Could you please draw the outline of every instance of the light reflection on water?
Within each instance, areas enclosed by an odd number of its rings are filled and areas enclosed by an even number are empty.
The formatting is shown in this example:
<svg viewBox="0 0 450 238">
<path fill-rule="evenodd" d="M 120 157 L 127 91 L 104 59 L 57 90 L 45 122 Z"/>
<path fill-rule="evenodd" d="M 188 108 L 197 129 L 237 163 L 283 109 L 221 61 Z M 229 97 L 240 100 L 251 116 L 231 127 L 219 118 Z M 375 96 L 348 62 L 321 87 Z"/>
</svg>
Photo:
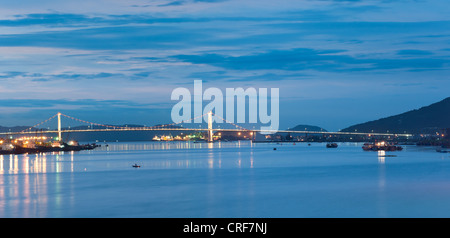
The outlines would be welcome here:
<svg viewBox="0 0 450 238">
<path fill-rule="evenodd" d="M 449 156 L 436 153 L 432 148 L 406 147 L 402 152 L 362 152 L 361 144 L 341 143 L 337 149 L 326 149 L 324 143 L 316 143 L 309 146 L 305 143 L 264 144 L 245 141 L 215 143 L 163 142 L 110 143 L 92 151 L 45 153 L 33 155 L 0 155 L 0 217 L 108 217 L 112 216 L 177 217 L 209 216 L 216 217 L 232 216 L 243 217 L 267 216 L 274 217 L 328 217 L 388 217 L 394 214 L 419 216 L 424 213 L 411 213 L 411 211 L 398 210 L 392 206 L 403 207 L 403 200 L 392 202 L 392 198 L 407 196 L 414 205 L 423 198 L 412 199 L 408 194 L 421 194 L 420 185 L 426 187 L 430 195 L 437 194 L 443 198 L 432 197 L 424 203 L 450 199 L 450 195 L 443 190 L 433 190 L 429 187 L 440 187 L 446 180 Z M 129 200 L 144 204 L 165 200 L 169 207 L 150 206 L 146 212 L 138 211 L 130 213 L 128 205 L 122 203 Z M 330 207 L 334 213 L 316 213 L 328 210 L 319 207 L 337 203 L 344 208 Z M 139 170 L 129 166 L 135 162 L 143 166 Z M 361 202 L 364 206 L 358 210 L 355 206 Z M 424 179 L 431 176 L 430 181 L 427 185 Z M 132 189 L 134 182 L 141 187 Z M 405 168 L 413 173 L 404 174 Z M 187 203 L 192 209 L 185 209 Z M 450 204 L 440 204 L 447 208 Z M 120 205 L 125 208 L 115 210 Z M 361 198 L 368 199 L 367 204 Z M 206 207 L 198 206 L 206 203 Z"/>
<path fill-rule="evenodd" d="M 385 159 L 386 153 L 385 151 L 377 151 L 378 155 L 378 161 L 380 164 L 384 164 L 385 163 Z"/>
<path fill-rule="evenodd" d="M 19 174 L 40 173 L 57 172 L 55 173 L 66 172 L 73 172 L 74 160 L 74 152 L 55 152 L 53 153 L 27 154 L 19 155 L 0 155 L 0 174 Z M 66 163 L 62 163 L 63 160 Z"/>
<path fill-rule="evenodd" d="M 124 143 L 107 143 L 92 151 L 70 152 L 59 152 L 18 155 L 0 155 L 0 174 L 23 174 L 95 171 L 103 171 L 127 168 L 130 162 L 139 163 L 145 169 L 207 168 L 244 168 L 252 168 L 262 166 L 298 166 L 299 162 L 310 165 L 335 164 L 353 162 L 346 154 L 355 152 L 363 157 L 376 157 L 379 164 L 384 164 L 388 161 L 393 161 L 397 159 L 394 154 L 404 154 L 408 152 L 387 152 L 383 151 L 373 152 L 365 152 L 360 150 L 360 143 L 341 143 L 340 148 L 332 150 L 326 150 L 323 143 L 317 143 L 307 147 L 305 143 L 254 143 L 250 141 L 236 142 L 199 143 L 187 142 L 146 142 Z M 418 149 L 411 149 L 415 152 L 434 152 L 428 148 Z M 264 160 L 255 159 L 255 153 L 258 158 L 263 154 Z M 446 159 L 449 155 L 439 155 L 442 160 Z M 330 155 L 341 160 L 330 160 Z M 276 152 L 270 149 L 279 148 Z M 278 156 L 283 153 L 283 158 Z M 358 160 L 358 162 L 366 160 Z"/>
<path fill-rule="evenodd" d="M 216 148 L 240 148 L 241 145 L 250 146 L 250 147 L 254 145 L 251 141 L 247 141 L 241 142 L 242 141 L 232 142 L 221 142 L 221 141 L 213 143 L 202 142 L 182 141 L 169 141 L 167 142 L 141 142 L 117 143 L 100 143 L 101 147 L 100 147 L 95 150 L 108 151 L 121 151 L 144 150 L 162 150 L 185 149 L 203 149 L 207 148 L 211 149 Z"/>
</svg>

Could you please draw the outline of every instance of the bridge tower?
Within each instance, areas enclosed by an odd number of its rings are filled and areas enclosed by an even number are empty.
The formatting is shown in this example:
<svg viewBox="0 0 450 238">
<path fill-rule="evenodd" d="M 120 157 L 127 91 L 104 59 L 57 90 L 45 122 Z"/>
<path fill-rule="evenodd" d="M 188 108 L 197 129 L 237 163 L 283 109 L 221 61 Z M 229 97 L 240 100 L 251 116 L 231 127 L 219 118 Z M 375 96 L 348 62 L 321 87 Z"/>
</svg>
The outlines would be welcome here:
<svg viewBox="0 0 450 238">
<path fill-rule="evenodd" d="M 211 111 L 209 112 L 208 113 L 208 142 L 213 142 L 213 137 L 212 122 L 212 111 Z"/>
<path fill-rule="evenodd" d="M 61 114 L 59 111 L 57 115 L 58 117 L 58 140 L 61 141 L 62 141 L 61 125 Z"/>
</svg>

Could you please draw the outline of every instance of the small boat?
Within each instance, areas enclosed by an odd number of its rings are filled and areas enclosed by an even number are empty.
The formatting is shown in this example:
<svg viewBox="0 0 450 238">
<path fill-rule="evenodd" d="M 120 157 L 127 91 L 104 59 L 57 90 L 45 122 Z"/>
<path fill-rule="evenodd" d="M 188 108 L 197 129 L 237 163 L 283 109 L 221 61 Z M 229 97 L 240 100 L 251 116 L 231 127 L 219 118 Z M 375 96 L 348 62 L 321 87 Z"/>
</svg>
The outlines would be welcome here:
<svg viewBox="0 0 450 238">
<path fill-rule="evenodd" d="M 326 147 L 329 148 L 337 148 L 338 147 L 337 143 L 327 143 Z"/>
<path fill-rule="evenodd" d="M 135 164 L 131 166 L 135 168 L 140 168 L 142 166 Z"/>
<path fill-rule="evenodd" d="M 450 153 L 450 151 L 448 150 L 446 150 L 436 149 L 436 152 L 443 153 Z"/>
</svg>

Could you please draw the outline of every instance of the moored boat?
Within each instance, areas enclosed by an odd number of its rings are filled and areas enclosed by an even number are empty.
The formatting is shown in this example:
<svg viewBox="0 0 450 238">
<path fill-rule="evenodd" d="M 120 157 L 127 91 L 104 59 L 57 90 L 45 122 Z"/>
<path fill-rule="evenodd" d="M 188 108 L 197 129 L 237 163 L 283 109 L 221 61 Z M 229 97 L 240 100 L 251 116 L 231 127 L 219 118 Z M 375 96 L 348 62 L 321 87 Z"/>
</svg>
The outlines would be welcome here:
<svg viewBox="0 0 450 238">
<path fill-rule="evenodd" d="M 338 144 L 336 143 L 327 143 L 326 147 L 329 148 L 337 148 L 338 146 Z"/>
</svg>

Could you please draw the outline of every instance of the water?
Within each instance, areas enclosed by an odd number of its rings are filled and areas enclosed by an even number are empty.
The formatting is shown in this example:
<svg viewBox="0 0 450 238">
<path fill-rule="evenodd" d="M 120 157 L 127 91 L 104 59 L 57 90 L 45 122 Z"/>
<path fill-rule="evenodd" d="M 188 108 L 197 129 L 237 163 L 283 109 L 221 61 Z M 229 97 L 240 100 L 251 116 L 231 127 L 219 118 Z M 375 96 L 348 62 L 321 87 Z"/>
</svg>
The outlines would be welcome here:
<svg viewBox="0 0 450 238">
<path fill-rule="evenodd" d="M 363 151 L 358 143 L 341 143 L 338 148 L 326 148 L 324 143 L 314 143 L 310 146 L 304 143 L 275 144 L 242 142 L 209 143 L 175 142 L 111 143 L 95 150 L 69 153 L 52 153 L 36 155 L 0 156 L 0 217 L 210 217 L 425 217 L 450 217 L 450 154 L 437 153 L 433 147 L 405 146 L 403 151 L 381 153 Z M 141 168 L 131 167 L 137 162 Z"/>
</svg>

